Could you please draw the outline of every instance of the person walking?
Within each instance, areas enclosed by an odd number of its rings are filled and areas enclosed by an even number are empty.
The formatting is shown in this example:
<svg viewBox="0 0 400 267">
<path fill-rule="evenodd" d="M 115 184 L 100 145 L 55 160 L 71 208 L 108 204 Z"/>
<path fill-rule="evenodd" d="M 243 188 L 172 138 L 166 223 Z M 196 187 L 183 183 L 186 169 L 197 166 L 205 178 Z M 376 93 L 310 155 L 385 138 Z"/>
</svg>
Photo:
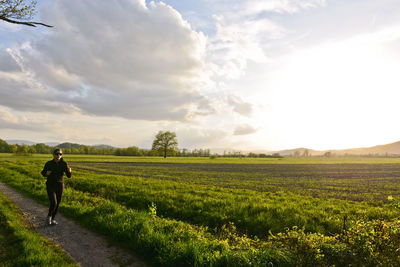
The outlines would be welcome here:
<svg viewBox="0 0 400 267">
<path fill-rule="evenodd" d="M 64 188 L 64 180 L 63 178 L 64 172 L 69 179 L 71 176 L 71 169 L 68 165 L 66 161 L 63 160 L 62 155 L 62 150 L 58 148 L 53 151 L 53 160 L 48 161 L 44 166 L 43 170 L 41 172 L 42 176 L 47 177 L 46 185 L 47 193 L 49 198 L 50 204 L 48 215 L 46 221 L 48 225 L 57 225 L 55 218 L 62 196 Z"/>
</svg>

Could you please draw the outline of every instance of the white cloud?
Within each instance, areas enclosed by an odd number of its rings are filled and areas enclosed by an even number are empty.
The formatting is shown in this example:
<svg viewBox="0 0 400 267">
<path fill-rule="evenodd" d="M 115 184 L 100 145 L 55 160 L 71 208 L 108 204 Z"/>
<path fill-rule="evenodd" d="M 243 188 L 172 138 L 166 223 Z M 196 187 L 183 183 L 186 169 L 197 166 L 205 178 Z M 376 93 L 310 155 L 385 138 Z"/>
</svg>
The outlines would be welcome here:
<svg viewBox="0 0 400 267">
<path fill-rule="evenodd" d="M 252 115 L 253 111 L 253 107 L 251 103 L 247 102 L 246 102 L 241 98 L 237 96 L 231 95 L 229 95 L 227 99 L 227 103 L 231 106 L 232 106 L 234 111 L 244 116 L 250 117 Z"/>
<path fill-rule="evenodd" d="M 185 120 L 194 116 L 213 113 L 213 109 L 207 97 L 201 94 L 198 86 L 204 83 L 208 76 L 204 74 L 204 63 L 206 39 L 204 35 L 193 31 L 190 27 L 174 9 L 162 3 L 151 2 L 148 8 L 143 0 L 126 1 L 57 1 L 41 11 L 43 20 L 56 26 L 41 38 L 34 39 L 20 47 L 12 47 L 8 49 L 22 70 L 17 76 L 11 78 L 7 73 L 0 76 L 1 104 L 20 110 L 52 110 L 54 106 L 64 106 L 59 111 L 69 109 L 83 113 L 104 116 L 116 116 L 134 119 L 161 120 Z M 30 103 L 22 105 L 28 95 Z M 5 63 L 1 62 L 1 69 L 5 68 Z"/>
<path fill-rule="evenodd" d="M 250 125 L 246 124 L 242 124 L 237 126 L 234 131 L 234 135 L 247 135 L 252 134 L 259 131 Z"/>
<path fill-rule="evenodd" d="M 180 149 L 181 148 L 213 148 L 221 146 L 221 144 L 225 144 L 229 142 L 229 138 L 230 134 L 228 132 L 221 129 L 202 127 L 191 126 L 191 127 L 181 128 L 176 131 Z"/>
<path fill-rule="evenodd" d="M 42 123 L 44 122 L 37 118 L 38 117 L 34 118 L 27 116 L 19 115 L 15 115 L 10 109 L 0 106 L 0 129 L 4 130 L 5 129 L 21 130 L 32 131 L 36 131 L 41 132 L 48 131 L 51 127 Z"/>
<path fill-rule="evenodd" d="M 300 11 L 300 10 L 322 6 L 324 6 L 327 0 L 266 0 L 246 0 L 244 3 L 244 9 L 247 13 L 252 14 L 264 12 L 290 13 L 295 13 Z"/>
<path fill-rule="evenodd" d="M 244 75 L 249 61 L 260 63 L 266 63 L 271 61 L 268 53 L 269 46 L 274 42 L 285 37 L 287 30 L 281 25 L 266 17 L 260 15 L 265 12 L 280 13 L 295 13 L 305 9 L 319 7 L 325 5 L 325 0 L 298 0 L 294 1 L 286 0 L 246 0 L 246 1 L 225 2 L 225 11 L 213 16 L 216 23 L 216 33 L 209 45 L 209 50 L 213 55 L 210 60 L 218 67 L 214 67 L 215 75 L 223 78 L 232 79 L 238 79 Z"/>
<path fill-rule="evenodd" d="M 0 117 L 1 121 L 13 124 L 16 124 L 18 121 L 18 117 L 14 115 L 6 109 L 0 107 Z"/>
<path fill-rule="evenodd" d="M 212 54 L 211 61 L 220 67 L 217 69 L 215 74 L 230 79 L 236 79 L 242 76 L 247 66 L 247 61 L 250 60 L 262 63 L 269 61 L 260 44 L 262 39 L 272 38 L 280 34 L 280 27 L 276 25 L 271 21 L 267 19 L 259 20 L 233 21 L 228 21 L 222 16 L 214 16 L 216 22 L 217 32 L 209 46 L 209 50 Z"/>
<path fill-rule="evenodd" d="M 0 72 L 15 72 L 20 71 L 20 69 L 18 65 L 9 53 L 5 50 L 1 49 L 1 46 L 0 48 Z"/>
</svg>

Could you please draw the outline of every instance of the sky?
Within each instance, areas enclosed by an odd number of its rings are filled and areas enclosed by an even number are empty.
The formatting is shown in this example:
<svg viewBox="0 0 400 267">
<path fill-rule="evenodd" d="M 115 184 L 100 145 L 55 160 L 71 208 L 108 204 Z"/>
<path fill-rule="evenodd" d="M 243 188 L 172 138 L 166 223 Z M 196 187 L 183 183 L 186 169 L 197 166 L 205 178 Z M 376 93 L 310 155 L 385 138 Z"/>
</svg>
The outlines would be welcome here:
<svg viewBox="0 0 400 267">
<path fill-rule="evenodd" d="M 170 0 L 161 1 L 129 0 L 69 0 L 40 0 L 34 20 L 54 25 L 54 28 L 19 26 L 0 21 L 0 138 L 4 140 L 19 139 L 37 142 L 71 142 L 89 145 L 107 144 L 119 147 L 136 146 L 149 149 L 158 130 L 176 132 L 180 148 L 210 148 L 213 152 L 228 149 L 247 151 L 272 151 L 302 147 L 319 150 L 365 147 L 400 141 L 400 126 L 398 122 L 400 91 L 400 2 L 396 0 Z"/>
</svg>

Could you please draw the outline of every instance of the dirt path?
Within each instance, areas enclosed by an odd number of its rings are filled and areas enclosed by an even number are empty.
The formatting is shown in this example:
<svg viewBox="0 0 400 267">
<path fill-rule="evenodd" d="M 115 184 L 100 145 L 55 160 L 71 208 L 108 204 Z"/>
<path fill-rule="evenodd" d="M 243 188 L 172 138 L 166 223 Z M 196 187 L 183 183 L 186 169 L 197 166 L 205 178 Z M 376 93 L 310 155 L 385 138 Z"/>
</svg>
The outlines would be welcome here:
<svg viewBox="0 0 400 267">
<path fill-rule="evenodd" d="M 39 233 L 62 247 L 73 260 L 81 266 L 105 267 L 118 266 L 148 266 L 136 256 L 121 249 L 111 245 L 102 237 L 81 227 L 71 220 L 58 213 L 56 219 L 59 224 L 55 226 L 46 226 L 45 219 L 48 211 L 48 207 L 37 203 L 33 200 L 22 195 L 0 182 L 0 192 L 7 196 L 9 200 L 13 201 L 21 210 L 28 223 Z"/>
</svg>

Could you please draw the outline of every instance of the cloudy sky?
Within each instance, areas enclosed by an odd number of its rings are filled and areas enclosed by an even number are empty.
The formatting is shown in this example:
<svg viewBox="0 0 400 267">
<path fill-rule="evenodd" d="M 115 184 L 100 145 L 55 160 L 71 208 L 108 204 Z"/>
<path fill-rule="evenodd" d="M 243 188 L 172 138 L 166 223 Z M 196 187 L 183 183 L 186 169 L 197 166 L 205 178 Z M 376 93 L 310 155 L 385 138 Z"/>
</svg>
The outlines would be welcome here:
<svg viewBox="0 0 400 267">
<path fill-rule="evenodd" d="M 400 104 L 400 2 L 396 0 L 170 0 L 161 1 L 128 0 L 50 0 L 38 1 L 36 20 L 56 26 L 50 29 L 13 25 L 0 21 L 0 139 L 20 139 L 38 142 L 75 142 L 83 144 L 108 144 L 121 147 L 133 145 L 149 149 L 158 130 L 176 131 L 180 148 L 230 148 L 240 150 L 276 150 L 300 147 L 316 149 L 335 149 L 370 146 L 400 141 Z"/>
</svg>

